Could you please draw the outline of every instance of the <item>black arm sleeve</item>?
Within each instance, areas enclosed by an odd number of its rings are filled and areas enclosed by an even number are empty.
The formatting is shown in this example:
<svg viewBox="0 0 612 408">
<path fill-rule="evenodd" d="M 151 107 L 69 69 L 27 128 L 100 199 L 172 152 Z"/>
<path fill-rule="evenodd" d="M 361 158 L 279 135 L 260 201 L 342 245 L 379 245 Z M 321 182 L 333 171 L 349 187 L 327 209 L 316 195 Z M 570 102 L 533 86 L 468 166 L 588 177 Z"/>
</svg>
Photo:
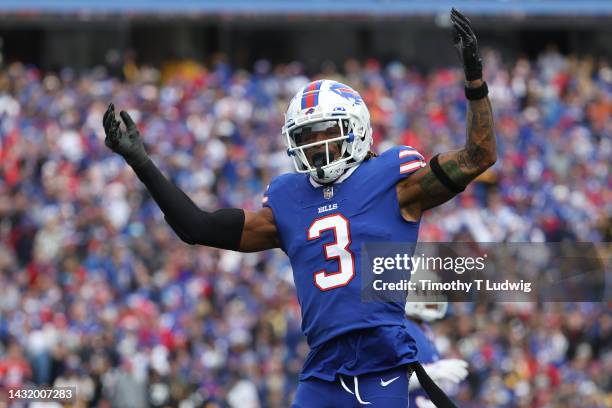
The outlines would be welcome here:
<svg viewBox="0 0 612 408">
<path fill-rule="evenodd" d="M 182 240 L 190 245 L 199 244 L 224 249 L 237 250 L 239 249 L 245 218 L 244 211 L 240 209 L 224 209 L 209 213 L 200 209 L 183 191 L 165 177 L 150 159 L 147 163 L 134 169 L 138 177 L 145 185 L 164 214 L 167 222 Z"/>
</svg>

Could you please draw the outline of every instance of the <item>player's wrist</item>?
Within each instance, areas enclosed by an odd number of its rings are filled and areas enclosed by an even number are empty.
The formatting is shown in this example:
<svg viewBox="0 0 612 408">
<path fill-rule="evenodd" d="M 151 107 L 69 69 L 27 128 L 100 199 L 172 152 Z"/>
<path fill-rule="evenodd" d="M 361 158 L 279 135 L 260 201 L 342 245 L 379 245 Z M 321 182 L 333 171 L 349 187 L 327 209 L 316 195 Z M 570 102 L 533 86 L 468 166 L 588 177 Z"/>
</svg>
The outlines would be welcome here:
<svg viewBox="0 0 612 408">
<path fill-rule="evenodd" d="M 488 87 L 485 81 L 480 80 L 480 86 L 473 87 L 466 85 L 464 89 L 466 99 L 471 101 L 478 100 L 482 99 L 488 96 Z M 477 81 L 472 81 L 475 82 Z"/>
<path fill-rule="evenodd" d="M 477 88 L 483 85 L 484 83 L 484 81 L 481 76 L 481 78 L 480 78 L 473 80 L 467 80 L 466 78 L 465 85 L 468 88 Z"/>
<path fill-rule="evenodd" d="M 130 167 L 131 167 L 135 170 L 136 170 L 143 167 L 150 161 L 150 157 L 145 153 L 145 154 L 128 155 L 124 156 L 124 158 Z"/>
<path fill-rule="evenodd" d="M 469 62 L 465 61 L 464 70 L 466 82 L 482 81 L 483 75 L 483 66 L 482 62 L 477 49 L 471 57 L 471 61 Z"/>
</svg>

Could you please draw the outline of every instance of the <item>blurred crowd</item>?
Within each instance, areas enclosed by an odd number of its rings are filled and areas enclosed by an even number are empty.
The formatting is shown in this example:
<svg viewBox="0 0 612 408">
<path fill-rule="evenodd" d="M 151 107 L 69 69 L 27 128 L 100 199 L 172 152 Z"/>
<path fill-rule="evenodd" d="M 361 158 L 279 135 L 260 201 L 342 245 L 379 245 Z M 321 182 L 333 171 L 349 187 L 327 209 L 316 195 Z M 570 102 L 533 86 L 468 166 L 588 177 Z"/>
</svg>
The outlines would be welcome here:
<svg viewBox="0 0 612 408">
<path fill-rule="evenodd" d="M 206 68 L 188 60 L 157 69 L 128 62 L 112 75 L 102 67 L 80 75 L 68 69 L 52 73 L 15 63 L 0 70 L 0 388 L 28 385 L 77 385 L 80 407 L 288 407 L 308 348 L 300 331 L 300 315 L 287 258 L 280 250 L 247 255 L 187 245 L 181 242 L 164 222 L 162 214 L 128 166 L 104 146 L 101 118 L 109 102 L 131 113 L 156 164 L 202 208 L 213 209 L 224 207 L 259 208 L 264 188 L 273 176 L 293 169 L 279 133 L 289 98 L 309 80 L 299 63 L 277 64 L 259 60 L 250 72 L 234 69 L 221 58 Z M 578 241 L 607 242 L 611 239 L 612 69 L 608 63 L 591 58 L 565 57 L 550 49 L 535 60 L 503 61 L 495 52 L 486 52 L 486 77 L 495 114 L 499 156 L 497 164 L 457 198 L 423 216 L 420 240 L 512 242 Z M 452 304 L 447 319 L 433 325 L 441 355 L 463 358 L 470 363 L 470 377 L 455 393 L 462 407 L 612 407 L 612 317 L 608 303 L 488 304 Z M 416 147 L 426 156 L 461 147 L 465 141 L 466 105 L 460 68 L 440 68 L 424 74 L 394 61 L 386 66 L 375 60 L 349 60 L 341 69 L 327 62 L 315 77 L 336 79 L 359 90 L 370 109 L 377 152 L 399 143 Z"/>
</svg>

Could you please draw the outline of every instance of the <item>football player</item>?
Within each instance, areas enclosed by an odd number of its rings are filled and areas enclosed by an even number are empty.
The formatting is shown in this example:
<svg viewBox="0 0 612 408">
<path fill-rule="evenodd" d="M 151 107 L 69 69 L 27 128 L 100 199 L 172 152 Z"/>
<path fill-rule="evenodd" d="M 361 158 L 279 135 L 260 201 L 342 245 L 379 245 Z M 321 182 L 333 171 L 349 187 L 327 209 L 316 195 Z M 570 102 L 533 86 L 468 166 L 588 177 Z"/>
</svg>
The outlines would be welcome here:
<svg viewBox="0 0 612 408">
<path fill-rule="evenodd" d="M 434 341 L 433 333 L 428 323 L 445 317 L 449 303 L 445 300 L 439 299 L 435 296 L 428 299 L 425 293 L 423 297 L 411 292 L 405 307 L 405 312 L 408 317 L 407 328 L 417 347 L 417 358 L 431 379 L 439 385 L 457 385 L 468 376 L 468 363 L 461 359 L 450 358 L 441 360 Z M 435 406 L 414 374 L 409 383 L 409 406 L 417 408 L 431 408 Z"/>
<path fill-rule="evenodd" d="M 255 212 L 233 208 L 208 212 L 199 208 L 176 186 L 167 180 L 147 155 L 136 125 L 124 110 L 119 113 L 127 129 L 120 128 L 112 103 L 103 118 L 107 147 L 124 157 L 159 205 L 168 223 L 185 243 L 245 252 L 280 248 L 289 256 L 302 315 L 302 328 L 311 349 L 303 367 L 293 407 L 348 407 L 366 405 L 406 408 L 408 401 L 408 380 L 413 369 L 434 403 L 440 406 L 453 406 L 417 362 L 415 342 L 406 327 L 403 303 L 362 302 L 360 298 L 360 249 L 362 243 L 393 241 L 416 242 L 422 212 L 450 200 L 496 161 L 496 145 L 491 108 L 476 39 L 468 19 L 453 9 L 451 13 L 455 44 L 460 54 L 466 76 L 465 93 L 468 100 L 467 139 L 464 148 L 435 155 L 428 164 L 420 153 L 408 146 L 395 147 L 377 156 L 369 151 L 372 141 L 369 112 L 360 95 L 349 86 L 330 80 L 315 81 L 302 88 L 292 99 L 286 112 L 283 136 L 297 172 L 274 178 L 263 196 L 263 209 Z"/>
</svg>

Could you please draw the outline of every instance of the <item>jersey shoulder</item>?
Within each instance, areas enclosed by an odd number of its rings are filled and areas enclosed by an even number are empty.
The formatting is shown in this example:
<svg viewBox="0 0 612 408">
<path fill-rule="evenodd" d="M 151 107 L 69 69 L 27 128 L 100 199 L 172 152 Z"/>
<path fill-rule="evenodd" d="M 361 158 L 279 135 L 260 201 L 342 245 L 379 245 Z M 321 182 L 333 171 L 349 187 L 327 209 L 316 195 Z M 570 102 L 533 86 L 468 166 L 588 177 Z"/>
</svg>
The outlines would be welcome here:
<svg viewBox="0 0 612 408">
<path fill-rule="evenodd" d="M 269 207 L 271 206 L 271 200 L 281 197 L 290 192 L 295 191 L 299 183 L 303 183 L 305 175 L 297 173 L 285 173 L 273 178 L 267 186 L 262 199 L 262 205 Z"/>
<path fill-rule="evenodd" d="M 406 177 L 422 167 L 426 166 L 426 162 L 424 156 L 413 147 L 401 145 L 390 148 L 374 159 L 374 162 L 377 163 L 377 171 L 382 171 L 385 175 L 393 174 L 395 179 L 401 179 Z"/>
</svg>

